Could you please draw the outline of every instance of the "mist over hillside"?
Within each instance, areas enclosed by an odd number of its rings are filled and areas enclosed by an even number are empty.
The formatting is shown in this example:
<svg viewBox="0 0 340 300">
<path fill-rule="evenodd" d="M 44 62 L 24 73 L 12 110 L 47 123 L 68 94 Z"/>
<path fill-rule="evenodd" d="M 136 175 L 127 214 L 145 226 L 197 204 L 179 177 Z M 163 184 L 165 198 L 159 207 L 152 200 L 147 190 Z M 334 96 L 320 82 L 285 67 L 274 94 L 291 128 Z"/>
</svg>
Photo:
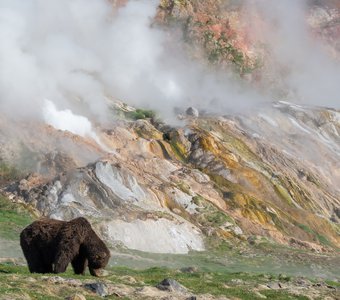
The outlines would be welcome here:
<svg viewBox="0 0 340 300">
<path fill-rule="evenodd" d="M 0 58 L 2 66 L 0 79 L 2 112 L 8 114 L 13 118 L 26 117 L 42 118 L 44 99 L 50 99 L 60 109 L 68 109 L 102 120 L 107 120 L 107 104 L 104 97 L 111 96 L 138 106 L 154 108 L 169 117 L 174 107 L 193 105 L 217 111 L 236 110 L 274 100 L 275 96 L 263 84 L 260 90 L 245 83 L 241 84 L 230 71 L 219 72 L 202 66 L 197 60 L 193 61 L 185 50 L 185 43 L 180 38 L 170 37 L 171 29 L 158 26 L 153 20 L 159 10 L 158 1 L 130 1 L 118 7 L 104 0 L 90 2 L 85 0 L 69 1 L 55 3 L 29 0 L 24 3 L 17 1 L 1 1 L 1 35 L 2 44 Z M 240 48 L 241 55 L 247 55 L 247 51 L 256 51 L 254 46 L 259 43 L 266 45 L 263 62 L 270 71 L 269 81 L 282 80 L 277 88 L 284 88 L 291 101 L 338 108 L 337 84 L 340 75 L 338 63 L 327 52 L 321 40 L 313 34 L 306 20 L 311 8 L 305 1 L 292 1 L 280 3 L 269 1 L 243 1 L 239 10 L 240 17 L 234 34 L 249 37 L 252 41 L 244 49 Z M 192 3 L 184 1 L 177 8 L 187 14 Z M 197 1 L 204 9 L 204 2 Z"/>
</svg>

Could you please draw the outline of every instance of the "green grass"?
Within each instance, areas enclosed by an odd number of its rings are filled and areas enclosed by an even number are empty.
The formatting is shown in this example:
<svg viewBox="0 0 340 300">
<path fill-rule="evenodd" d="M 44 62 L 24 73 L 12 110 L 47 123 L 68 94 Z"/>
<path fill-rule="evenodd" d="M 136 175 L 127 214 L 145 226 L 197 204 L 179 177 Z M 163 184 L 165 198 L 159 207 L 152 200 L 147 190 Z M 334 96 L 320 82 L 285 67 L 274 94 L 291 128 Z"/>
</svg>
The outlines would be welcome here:
<svg viewBox="0 0 340 300">
<path fill-rule="evenodd" d="M 187 273 L 176 269 L 171 269 L 164 267 L 154 267 L 143 270 L 139 270 L 123 267 L 108 268 L 110 275 L 104 279 L 113 284 L 123 284 L 137 288 L 147 286 L 155 286 L 166 278 L 173 278 L 189 290 L 193 295 L 208 294 L 216 296 L 225 296 L 228 298 L 237 298 L 246 300 L 261 299 L 259 295 L 255 294 L 254 289 L 260 284 L 265 285 L 269 282 L 275 282 L 279 281 L 287 284 L 294 279 L 290 277 L 283 277 L 279 275 L 257 274 L 253 274 L 245 272 L 238 272 L 230 273 L 228 270 L 212 272 L 199 270 L 191 273 Z M 12 264 L 0 263 L 0 295 L 6 294 L 11 295 L 20 295 L 27 294 L 33 299 L 65 299 L 65 296 L 81 291 L 86 292 L 83 287 L 79 287 L 74 291 L 72 287 L 66 286 L 58 289 L 58 295 L 51 296 L 51 286 L 55 288 L 55 284 L 49 284 L 41 278 L 42 274 L 30 274 L 26 266 L 19 266 Z M 309 297 L 295 295 L 284 289 L 282 290 L 261 290 L 260 293 L 269 299 L 286 300 L 290 299 L 305 300 Z M 88 275 L 88 272 L 86 276 L 74 275 L 71 268 L 68 268 L 67 272 L 58 275 L 59 277 L 77 279 L 83 282 L 90 279 L 96 282 L 102 280 Z M 100 299 L 97 295 L 92 294 L 87 291 L 86 299 Z M 327 281 L 328 284 L 334 287 L 340 286 L 337 282 Z M 125 276 L 130 276 L 134 278 L 135 282 L 129 282 Z M 36 281 L 27 281 L 28 277 L 35 279 Z M 55 276 L 55 274 L 44 274 L 44 276 Z M 109 296 L 108 299 L 115 299 L 114 296 Z"/>
<path fill-rule="evenodd" d="M 18 240 L 19 235 L 22 229 L 33 221 L 32 217 L 25 208 L 17 204 L 12 203 L 6 198 L 0 195 L 0 238 L 11 240 Z"/>
<path fill-rule="evenodd" d="M 125 114 L 126 117 L 133 120 L 145 119 L 149 118 L 153 118 L 157 115 L 156 114 L 155 112 L 151 110 L 141 109 L 136 109 L 135 111 L 127 112 Z"/>
<path fill-rule="evenodd" d="M 264 295 L 268 298 L 266 299 L 284 300 L 294 299 L 299 300 L 309 300 L 310 298 L 306 296 L 298 295 L 294 295 L 286 293 L 288 292 L 269 290 L 265 290 L 267 291 L 263 291 L 260 293 Z"/>
</svg>

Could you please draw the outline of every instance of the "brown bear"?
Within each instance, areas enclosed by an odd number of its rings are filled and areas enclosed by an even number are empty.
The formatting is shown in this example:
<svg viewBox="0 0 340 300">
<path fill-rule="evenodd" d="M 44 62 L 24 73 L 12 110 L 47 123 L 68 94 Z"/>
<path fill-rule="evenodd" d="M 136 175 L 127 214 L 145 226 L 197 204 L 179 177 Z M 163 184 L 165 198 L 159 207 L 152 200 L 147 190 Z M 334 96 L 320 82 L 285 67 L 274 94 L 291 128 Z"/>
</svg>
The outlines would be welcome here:
<svg viewBox="0 0 340 300">
<path fill-rule="evenodd" d="M 101 239 L 97 235 L 92 228 L 89 222 L 83 216 L 69 221 L 62 221 L 50 219 L 46 219 L 35 221 L 24 229 L 20 235 L 20 243 L 31 273 L 60 273 L 65 271 L 69 263 L 71 263 L 75 274 L 84 274 L 87 265 L 92 276 L 100 276 L 100 272 L 107 264 L 110 257 L 110 251 Z"/>
</svg>

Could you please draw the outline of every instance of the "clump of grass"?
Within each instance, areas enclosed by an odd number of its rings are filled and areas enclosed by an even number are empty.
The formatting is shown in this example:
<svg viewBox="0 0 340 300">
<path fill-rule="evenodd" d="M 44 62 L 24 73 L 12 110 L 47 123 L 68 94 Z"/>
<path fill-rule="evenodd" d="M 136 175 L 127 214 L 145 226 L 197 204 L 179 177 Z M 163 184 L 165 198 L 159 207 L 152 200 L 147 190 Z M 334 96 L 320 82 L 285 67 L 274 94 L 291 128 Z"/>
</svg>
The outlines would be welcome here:
<svg viewBox="0 0 340 300">
<path fill-rule="evenodd" d="M 156 117 L 156 113 L 152 110 L 141 109 L 137 109 L 134 111 L 130 111 L 125 113 L 125 116 L 130 119 L 135 120 L 143 119 L 154 118 Z"/>
</svg>

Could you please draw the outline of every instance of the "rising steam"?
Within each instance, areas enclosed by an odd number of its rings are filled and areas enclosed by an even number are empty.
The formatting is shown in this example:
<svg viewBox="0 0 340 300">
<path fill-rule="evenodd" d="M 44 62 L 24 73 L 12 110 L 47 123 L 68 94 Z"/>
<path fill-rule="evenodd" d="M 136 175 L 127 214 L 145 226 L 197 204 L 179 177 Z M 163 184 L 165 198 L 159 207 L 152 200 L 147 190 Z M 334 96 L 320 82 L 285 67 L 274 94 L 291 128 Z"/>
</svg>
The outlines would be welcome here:
<svg viewBox="0 0 340 300">
<path fill-rule="evenodd" d="M 286 95 L 291 101 L 323 106 L 340 107 L 340 98 L 338 90 L 338 84 L 340 81 L 340 64 L 334 60 L 327 51 L 327 45 L 323 45 L 321 40 L 316 37 L 312 32 L 307 23 L 307 17 L 310 12 L 312 1 L 302 0 L 287 0 L 283 1 L 261 0 L 248 0 L 247 11 L 254 13 L 261 19 L 261 22 L 251 24 L 252 30 L 252 34 L 260 38 L 270 50 L 271 57 L 267 57 L 271 64 L 269 67 L 273 72 L 272 76 L 283 81 L 281 87 L 286 90 Z M 326 3 L 322 4 L 327 7 Z"/>
<path fill-rule="evenodd" d="M 105 99 L 107 95 L 115 97 L 132 104 L 155 109 L 166 115 L 176 106 L 194 105 L 219 111 L 241 108 L 264 101 L 264 97 L 257 92 L 239 86 L 230 80 L 228 74 L 212 74 L 187 59 L 180 48 L 169 50 L 167 36 L 162 30 L 150 26 L 158 4 L 157 0 L 131 0 L 115 14 L 109 1 L 105 0 L 60 0 L 56 1 L 34 0 L 0 0 L 0 106 L 1 112 L 14 118 L 39 118 L 46 121 L 46 111 L 53 112 L 51 104 L 44 104 L 44 99 L 52 99 L 64 117 L 72 118 L 66 109 L 70 109 L 75 114 L 93 118 L 100 121 L 108 119 Z M 316 41 L 312 39 L 304 22 L 306 10 L 305 1 L 295 1 L 249 0 L 249 5 L 257 7 L 266 24 L 265 41 L 271 47 L 276 63 L 289 67 L 289 73 L 284 80 L 286 87 L 294 92 L 294 97 L 308 103 L 337 106 L 339 102 L 337 85 L 340 79 L 339 66 L 331 60 Z M 71 126 L 75 133 L 84 134 Z M 85 121 L 78 116 L 77 121 Z M 74 119 L 70 120 L 67 124 L 73 123 Z M 84 128 L 91 128 L 87 124 Z"/>
<path fill-rule="evenodd" d="M 79 136 L 86 137 L 94 139 L 98 139 L 95 133 L 92 128 L 92 125 L 88 119 L 82 116 L 73 114 L 69 109 L 65 110 L 59 111 L 56 107 L 54 103 L 49 100 L 45 99 L 43 110 L 43 117 L 45 122 L 50 125 L 56 129 L 64 131 L 68 131 Z"/>
</svg>

